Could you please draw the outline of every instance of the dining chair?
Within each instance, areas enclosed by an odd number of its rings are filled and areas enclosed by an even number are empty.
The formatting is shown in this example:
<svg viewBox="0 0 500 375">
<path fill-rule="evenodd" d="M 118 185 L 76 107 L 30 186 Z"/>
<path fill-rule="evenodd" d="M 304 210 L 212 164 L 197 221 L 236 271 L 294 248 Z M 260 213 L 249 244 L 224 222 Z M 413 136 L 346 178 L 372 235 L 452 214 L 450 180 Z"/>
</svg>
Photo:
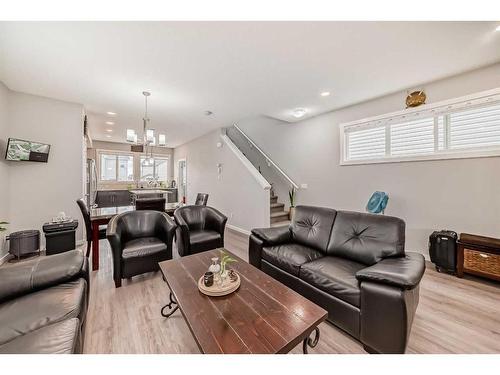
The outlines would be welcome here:
<svg viewBox="0 0 500 375">
<path fill-rule="evenodd" d="M 206 193 L 198 193 L 196 198 L 195 205 L 200 206 L 206 206 L 207 204 L 209 195 Z"/>
<path fill-rule="evenodd" d="M 165 211 L 166 198 L 139 198 L 141 199 L 136 199 L 136 210 L 151 210 L 163 212 Z"/>
<path fill-rule="evenodd" d="M 87 259 L 89 257 L 92 241 L 92 227 L 91 223 L 90 214 L 87 205 L 83 199 L 79 199 L 76 201 L 79 207 L 83 217 L 85 225 L 86 231 L 87 248 L 86 255 Z M 106 239 L 106 227 L 107 226 L 103 225 L 99 227 L 99 239 Z"/>
</svg>

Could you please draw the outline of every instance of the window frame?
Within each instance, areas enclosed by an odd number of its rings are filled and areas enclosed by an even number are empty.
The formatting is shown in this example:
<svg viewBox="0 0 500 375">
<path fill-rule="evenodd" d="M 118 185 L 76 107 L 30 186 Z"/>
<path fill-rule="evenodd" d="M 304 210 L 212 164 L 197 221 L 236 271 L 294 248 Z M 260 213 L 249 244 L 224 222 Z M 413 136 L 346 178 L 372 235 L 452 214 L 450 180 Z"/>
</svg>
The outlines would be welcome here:
<svg viewBox="0 0 500 375">
<path fill-rule="evenodd" d="M 169 179 L 170 160 L 169 155 L 163 155 L 153 154 L 153 158 L 155 161 L 153 164 L 153 176 L 157 175 L 156 174 L 156 160 L 162 160 L 166 162 L 167 173 L 166 174 L 166 180 L 159 180 L 158 178 L 158 182 L 163 182 L 167 183 Z M 141 154 L 138 158 L 139 160 L 139 164 L 138 177 L 139 182 L 147 182 L 147 180 L 146 179 L 142 179 L 142 159 L 146 158 L 146 156 Z"/>
<path fill-rule="evenodd" d="M 96 161 L 98 171 L 97 175 L 97 182 L 101 184 L 127 184 L 134 183 L 134 180 L 124 180 L 122 181 L 118 179 L 119 171 L 119 156 L 125 156 L 132 157 L 133 175 L 135 178 L 135 156 L 132 152 L 128 152 L 116 150 L 96 150 Z M 101 179 L 101 155 L 111 155 L 116 156 L 116 161 L 115 180 L 105 180 Z"/>
<path fill-rule="evenodd" d="M 500 87 L 478 93 L 422 106 L 346 123 L 340 124 L 339 128 L 340 134 L 339 140 L 340 164 L 342 166 L 387 163 L 419 161 L 488 157 L 500 156 L 500 144 L 486 147 L 455 149 L 446 148 L 449 142 L 450 128 L 449 115 L 453 113 L 496 104 L 500 104 Z M 426 117 L 434 117 L 434 152 L 427 154 L 400 156 L 390 156 L 390 137 L 387 139 L 387 134 L 390 130 L 390 125 Z M 373 128 L 385 126 L 386 132 L 386 156 L 381 158 L 365 159 L 347 159 L 347 151 L 349 129 L 356 127 L 361 128 Z M 443 116 L 445 150 L 439 150 L 437 131 L 438 131 L 439 116 Z"/>
</svg>

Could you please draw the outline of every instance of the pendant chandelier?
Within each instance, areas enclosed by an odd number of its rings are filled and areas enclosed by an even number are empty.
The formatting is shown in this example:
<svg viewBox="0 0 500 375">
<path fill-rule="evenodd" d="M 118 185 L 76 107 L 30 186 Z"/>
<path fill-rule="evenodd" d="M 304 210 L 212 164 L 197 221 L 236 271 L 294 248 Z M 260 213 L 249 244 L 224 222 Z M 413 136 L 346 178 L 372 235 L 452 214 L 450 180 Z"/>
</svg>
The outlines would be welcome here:
<svg viewBox="0 0 500 375">
<path fill-rule="evenodd" d="M 133 129 L 127 129 L 127 133 L 126 136 L 127 142 L 138 144 L 143 146 L 143 150 L 145 157 L 143 160 L 143 166 L 149 166 L 153 165 L 154 161 L 153 154 L 153 146 L 156 146 L 156 140 L 154 128 L 150 128 L 150 119 L 148 115 L 148 97 L 151 96 L 151 93 L 147 91 L 142 91 L 145 101 L 145 110 L 143 120 L 143 130 L 142 139 L 138 142 L 138 137 L 136 131 Z M 159 139 L 158 146 L 162 147 L 166 147 L 166 138 L 165 134 L 159 134 Z"/>
<path fill-rule="evenodd" d="M 145 113 L 143 119 L 143 141 L 145 156 L 143 163 L 143 165 L 147 166 L 151 166 L 154 162 L 153 155 L 153 147 L 155 139 L 154 134 L 154 129 L 149 129 L 149 124 L 150 120 L 148 116 L 148 98 L 151 94 L 149 93 L 151 92 L 143 91 L 142 95 L 143 94 L 145 98 Z M 148 148 L 149 150 L 149 156 L 148 153 Z"/>
</svg>

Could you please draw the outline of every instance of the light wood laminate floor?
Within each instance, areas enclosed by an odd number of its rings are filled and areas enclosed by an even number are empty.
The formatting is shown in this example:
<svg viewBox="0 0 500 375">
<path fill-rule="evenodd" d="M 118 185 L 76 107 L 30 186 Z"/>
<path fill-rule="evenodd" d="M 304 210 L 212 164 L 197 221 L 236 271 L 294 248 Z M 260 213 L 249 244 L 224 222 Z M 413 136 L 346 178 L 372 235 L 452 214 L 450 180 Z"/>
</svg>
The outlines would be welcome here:
<svg viewBox="0 0 500 375">
<path fill-rule="evenodd" d="M 147 274 L 123 281 L 123 287 L 116 289 L 112 279 L 111 256 L 108 242 L 102 239 L 101 246 L 100 270 L 91 274 L 91 289 L 84 348 L 85 353 L 199 353 L 197 346 L 180 312 L 167 319 L 160 316 L 160 309 L 166 303 L 168 296 L 168 286 L 163 282 L 160 272 Z M 473 278 L 459 279 L 453 276 L 437 273 L 432 267 L 428 267 L 421 283 L 420 300 L 406 353 L 500 353 L 500 284 Z M 310 353 L 365 353 L 361 344 L 329 323 L 320 324 L 321 338 L 316 348 L 310 349 Z M 248 236 L 226 230 L 226 248 L 244 259 L 248 259 Z M 301 344 L 291 353 L 302 353 Z"/>
</svg>

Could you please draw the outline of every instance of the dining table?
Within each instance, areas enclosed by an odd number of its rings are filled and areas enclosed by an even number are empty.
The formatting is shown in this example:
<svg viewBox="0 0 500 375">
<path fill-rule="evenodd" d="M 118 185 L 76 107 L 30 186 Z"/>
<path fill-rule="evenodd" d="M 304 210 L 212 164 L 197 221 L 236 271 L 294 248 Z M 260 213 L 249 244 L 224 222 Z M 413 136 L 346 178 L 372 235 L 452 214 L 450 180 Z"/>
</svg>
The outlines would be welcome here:
<svg viewBox="0 0 500 375">
<path fill-rule="evenodd" d="M 95 271 L 99 269 L 99 227 L 102 225 L 107 225 L 112 218 L 117 215 L 122 213 L 136 210 L 135 205 L 130 205 L 126 206 L 102 207 L 90 208 L 90 217 L 92 229 L 92 270 Z M 183 204 L 179 202 L 165 203 L 165 211 L 168 215 L 172 216 L 175 210 Z"/>
</svg>

